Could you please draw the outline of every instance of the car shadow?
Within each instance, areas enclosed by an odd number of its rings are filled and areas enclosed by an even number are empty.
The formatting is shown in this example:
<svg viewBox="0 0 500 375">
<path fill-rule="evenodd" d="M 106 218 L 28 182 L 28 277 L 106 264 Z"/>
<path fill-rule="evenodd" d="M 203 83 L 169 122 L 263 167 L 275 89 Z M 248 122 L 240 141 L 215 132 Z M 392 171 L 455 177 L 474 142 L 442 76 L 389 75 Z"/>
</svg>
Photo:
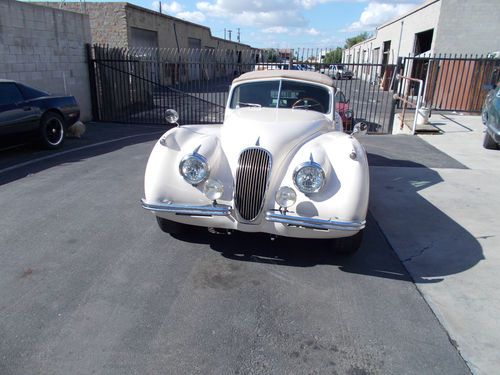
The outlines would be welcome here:
<svg viewBox="0 0 500 375">
<path fill-rule="evenodd" d="M 371 183 L 371 201 L 363 241 L 359 251 L 351 255 L 340 254 L 333 252 L 330 241 L 278 237 L 275 241 L 271 241 L 270 236 L 265 234 L 235 232 L 231 235 L 209 233 L 203 228 L 195 228 L 186 235 L 174 235 L 177 239 L 188 242 L 206 244 L 223 257 L 237 261 L 270 264 L 285 267 L 312 267 L 322 265 L 335 266 L 345 272 L 419 283 L 437 283 L 442 281 L 444 277 L 463 272 L 473 267 L 484 259 L 482 248 L 477 239 L 455 221 L 419 194 L 422 190 L 443 182 L 439 173 L 415 161 L 394 159 L 368 152 L 369 163 L 378 167 L 388 167 L 391 171 L 391 176 L 383 185 Z M 390 239 L 399 246 L 395 251 L 380 228 L 378 221 L 388 223 L 381 215 L 392 214 L 399 225 L 399 231 L 396 237 Z M 396 212 L 384 212 L 383 199 L 391 199 Z M 400 245 L 409 239 L 413 239 L 407 248 Z M 452 238 L 451 242 L 439 239 Z M 457 161 L 457 169 L 462 169 Z"/>
<path fill-rule="evenodd" d="M 0 142 L 0 186 L 61 164 L 77 162 L 87 158 L 112 152 L 124 147 L 158 139 L 162 133 L 168 130 L 171 126 L 166 126 L 108 123 L 86 123 L 87 130 L 81 138 L 66 138 L 63 148 L 55 150 L 47 150 L 39 148 L 32 136 L 18 135 L 3 138 Z"/>
</svg>

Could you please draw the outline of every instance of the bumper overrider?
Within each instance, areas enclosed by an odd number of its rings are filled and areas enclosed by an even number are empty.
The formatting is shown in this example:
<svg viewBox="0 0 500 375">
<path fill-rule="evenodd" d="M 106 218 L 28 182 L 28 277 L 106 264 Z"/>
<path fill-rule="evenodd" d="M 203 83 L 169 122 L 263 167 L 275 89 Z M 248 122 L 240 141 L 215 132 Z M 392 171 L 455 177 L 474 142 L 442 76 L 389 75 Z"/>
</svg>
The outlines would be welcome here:
<svg viewBox="0 0 500 375">
<path fill-rule="evenodd" d="M 344 221 L 330 220 L 306 217 L 292 215 L 283 213 L 279 211 L 267 211 L 265 215 L 266 221 L 280 223 L 287 226 L 298 227 L 321 230 L 332 230 L 354 232 L 360 231 L 365 227 L 366 221 Z M 207 205 L 195 205 L 177 204 L 170 202 L 160 202 L 150 203 L 142 199 L 142 207 L 147 210 L 154 212 L 167 213 L 185 216 L 200 216 L 204 217 L 219 216 L 231 216 L 232 211 L 232 207 L 228 205 L 217 204 Z"/>
</svg>

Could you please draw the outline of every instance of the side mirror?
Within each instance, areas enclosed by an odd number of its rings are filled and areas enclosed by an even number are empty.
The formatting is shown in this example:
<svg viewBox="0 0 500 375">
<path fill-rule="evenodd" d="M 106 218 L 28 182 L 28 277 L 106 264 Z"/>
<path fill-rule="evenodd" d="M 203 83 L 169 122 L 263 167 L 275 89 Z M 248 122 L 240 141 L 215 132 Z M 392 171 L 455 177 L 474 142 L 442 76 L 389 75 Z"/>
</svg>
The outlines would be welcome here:
<svg viewBox="0 0 500 375">
<path fill-rule="evenodd" d="M 173 109 L 167 109 L 165 112 L 165 118 L 167 122 L 171 124 L 175 124 L 178 126 L 179 126 L 178 122 L 179 116 L 177 112 Z"/>
<path fill-rule="evenodd" d="M 359 122 L 354 125 L 353 130 L 351 135 L 366 135 L 368 130 L 368 124 L 364 122 Z"/>
</svg>

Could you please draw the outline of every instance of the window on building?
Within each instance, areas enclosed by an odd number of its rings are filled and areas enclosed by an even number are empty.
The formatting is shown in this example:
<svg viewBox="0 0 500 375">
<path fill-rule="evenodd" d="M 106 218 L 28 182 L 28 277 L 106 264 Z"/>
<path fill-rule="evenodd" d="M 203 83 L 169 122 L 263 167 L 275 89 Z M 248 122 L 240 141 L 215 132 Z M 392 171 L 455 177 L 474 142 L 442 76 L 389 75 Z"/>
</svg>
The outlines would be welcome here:
<svg viewBox="0 0 500 375">
<path fill-rule="evenodd" d="M 380 48 L 375 48 L 373 51 L 373 62 L 374 64 L 378 64 L 379 62 Z"/>
<path fill-rule="evenodd" d="M 201 40 L 196 38 L 188 38 L 188 47 L 190 48 L 197 49 L 201 49 Z"/>
<path fill-rule="evenodd" d="M 130 30 L 130 47 L 151 47 L 158 48 L 158 38 L 157 33 L 158 32 L 139 28 L 131 27 Z"/>
<path fill-rule="evenodd" d="M 415 34 L 414 51 L 414 55 L 418 55 L 422 54 L 431 50 L 432 43 L 433 37 L 433 29 L 432 29 L 421 32 Z"/>
</svg>

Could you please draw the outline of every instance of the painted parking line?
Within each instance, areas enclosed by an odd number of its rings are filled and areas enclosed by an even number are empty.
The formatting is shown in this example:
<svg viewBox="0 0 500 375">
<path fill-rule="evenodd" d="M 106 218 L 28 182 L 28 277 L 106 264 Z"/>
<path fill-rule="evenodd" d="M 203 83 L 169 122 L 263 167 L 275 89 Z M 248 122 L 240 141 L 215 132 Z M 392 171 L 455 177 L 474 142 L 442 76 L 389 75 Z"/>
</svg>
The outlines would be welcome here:
<svg viewBox="0 0 500 375">
<path fill-rule="evenodd" d="M 165 132 L 163 131 L 154 132 L 142 133 L 123 137 L 105 141 L 99 142 L 89 145 L 79 147 L 67 150 L 37 158 L 2 169 L 0 169 L 0 174 L 33 164 L 50 159 L 74 152 L 99 146 L 112 143 L 143 136 L 150 135 L 158 134 L 162 134 Z"/>
</svg>

